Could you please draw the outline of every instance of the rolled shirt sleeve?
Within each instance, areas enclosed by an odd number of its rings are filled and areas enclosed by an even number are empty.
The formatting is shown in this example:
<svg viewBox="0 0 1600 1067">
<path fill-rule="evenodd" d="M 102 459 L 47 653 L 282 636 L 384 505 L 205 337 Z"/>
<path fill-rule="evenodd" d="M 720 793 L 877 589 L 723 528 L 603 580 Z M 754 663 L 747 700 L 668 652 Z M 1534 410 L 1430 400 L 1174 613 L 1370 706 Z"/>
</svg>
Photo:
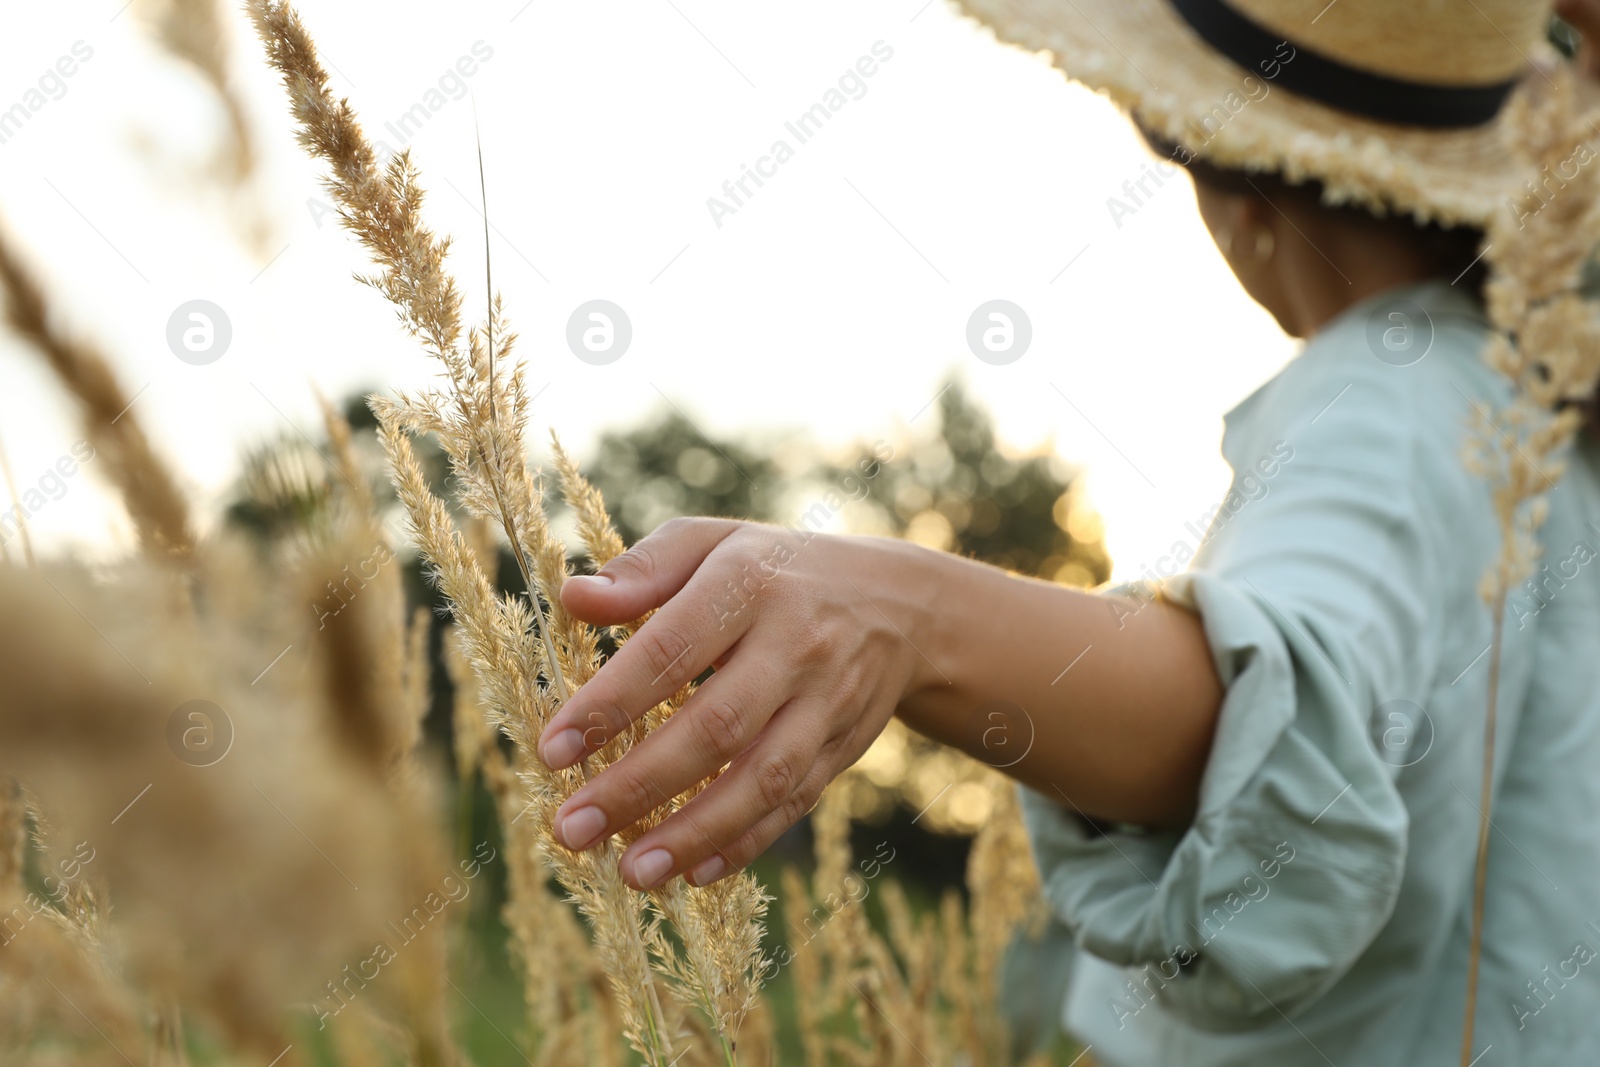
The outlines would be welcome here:
<svg viewBox="0 0 1600 1067">
<path fill-rule="evenodd" d="M 1051 903 L 1088 953 L 1141 971 L 1122 1009 L 1134 1014 L 1149 996 L 1200 1028 L 1241 1029 L 1288 1014 L 1319 997 L 1356 960 L 1389 916 L 1404 869 L 1407 817 L 1385 764 L 1373 750 L 1365 713 L 1309 636 L 1287 625 L 1257 593 L 1211 575 L 1194 572 L 1179 583 L 1201 614 L 1227 693 L 1204 783 L 1201 812 L 1185 833 L 1141 833 L 1126 827 L 1102 832 L 1055 800 L 1023 788 L 1024 812 Z"/>
<path fill-rule="evenodd" d="M 1350 369 L 1351 381 L 1312 373 L 1282 376 L 1272 409 L 1289 413 L 1281 422 L 1232 415 L 1224 449 L 1235 471 L 1234 485 L 1189 570 L 1154 588 L 1143 583 L 1118 590 L 1148 599 L 1156 594 L 1199 614 L 1225 694 L 1194 821 L 1180 833 L 1099 824 L 1075 810 L 1070 798 L 1021 788 L 1024 816 L 1051 906 L 1084 952 L 1129 969 L 1123 994 L 1109 1005 L 1120 1025 L 1152 1002 L 1200 1030 L 1240 1032 L 1290 1018 L 1328 991 L 1371 944 L 1393 912 L 1406 866 L 1408 814 L 1396 780 L 1405 761 L 1383 747 L 1383 707 L 1389 700 L 1424 701 L 1438 670 L 1443 583 L 1476 582 L 1478 574 L 1442 575 L 1436 539 L 1443 537 L 1430 496 L 1464 483 L 1458 452 L 1460 433 L 1414 417 L 1414 401 L 1376 366 Z"/>
</svg>

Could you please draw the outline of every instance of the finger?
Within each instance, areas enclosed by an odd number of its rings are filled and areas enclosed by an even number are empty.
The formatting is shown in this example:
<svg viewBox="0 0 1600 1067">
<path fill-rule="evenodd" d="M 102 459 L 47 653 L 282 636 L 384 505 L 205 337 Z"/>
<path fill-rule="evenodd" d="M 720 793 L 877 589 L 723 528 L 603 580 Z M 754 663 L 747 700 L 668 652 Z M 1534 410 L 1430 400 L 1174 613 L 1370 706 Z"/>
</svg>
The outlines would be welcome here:
<svg viewBox="0 0 1600 1067">
<path fill-rule="evenodd" d="M 744 649 L 732 666 L 712 676 L 676 714 L 618 761 L 582 787 L 562 804 L 554 819 L 555 836 L 566 847 L 581 851 L 638 822 L 661 804 L 709 777 L 744 751 L 787 698 L 780 656 Z"/>
<path fill-rule="evenodd" d="M 784 831 L 812 809 L 831 775 L 824 759 L 824 745 L 808 726 L 819 719 L 818 710 L 792 701 L 779 710 L 754 744 L 702 793 L 633 844 L 620 862 L 624 880 L 636 888 L 651 888 L 676 875 L 694 871 L 694 884 L 704 884 L 721 878 L 753 861 Z"/>
<path fill-rule="evenodd" d="M 646 622 L 591 679 L 574 694 L 544 728 L 539 741 L 539 756 L 551 770 L 573 765 L 608 742 L 649 710 L 682 688 L 730 649 L 750 626 L 755 613 L 746 611 L 730 612 L 718 606 L 725 602 L 730 570 L 737 567 L 730 552 L 720 562 L 715 549 L 679 592 Z"/>
<path fill-rule="evenodd" d="M 715 547 L 741 524 L 732 520 L 704 518 L 678 518 L 667 521 L 628 550 L 609 561 L 594 575 L 573 575 L 563 585 L 560 595 L 563 606 L 577 617 L 593 625 L 612 625 L 636 620 L 652 609 L 662 605 L 681 589 Z"/>
</svg>

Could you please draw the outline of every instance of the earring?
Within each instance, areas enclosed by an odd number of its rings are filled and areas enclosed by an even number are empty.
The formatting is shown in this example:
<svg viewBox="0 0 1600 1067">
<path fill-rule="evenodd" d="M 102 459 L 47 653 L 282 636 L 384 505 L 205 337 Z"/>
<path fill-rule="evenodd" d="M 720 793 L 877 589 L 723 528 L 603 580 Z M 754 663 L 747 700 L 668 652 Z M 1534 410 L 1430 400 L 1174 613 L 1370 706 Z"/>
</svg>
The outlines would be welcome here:
<svg viewBox="0 0 1600 1067">
<path fill-rule="evenodd" d="M 1264 262 L 1271 259 L 1275 250 L 1275 236 L 1272 230 L 1266 227 L 1260 227 L 1255 234 L 1255 242 L 1253 252 L 1255 259 Z"/>
</svg>

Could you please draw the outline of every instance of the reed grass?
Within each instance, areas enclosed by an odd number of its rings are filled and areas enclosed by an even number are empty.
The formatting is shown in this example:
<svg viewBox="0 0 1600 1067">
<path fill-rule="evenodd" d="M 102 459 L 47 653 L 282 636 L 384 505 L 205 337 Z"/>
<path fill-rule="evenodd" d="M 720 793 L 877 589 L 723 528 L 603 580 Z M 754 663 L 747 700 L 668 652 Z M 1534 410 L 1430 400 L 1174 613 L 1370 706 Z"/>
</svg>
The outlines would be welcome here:
<svg viewBox="0 0 1600 1067">
<path fill-rule="evenodd" d="M 442 364 L 448 386 L 415 396 L 373 400 L 391 473 L 424 557 L 466 633 L 468 654 L 494 720 L 524 755 L 518 773 L 535 808 L 530 815 L 541 851 L 591 924 L 634 1046 L 652 1064 L 671 1063 L 678 1042 L 659 992 L 663 986 L 710 1020 L 728 1063 L 736 1061 L 738 1028 L 752 1005 L 764 962 L 759 944 L 766 895 L 748 874 L 700 890 L 677 879 L 643 897 L 623 884 L 617 862 L 630 839 L 673 811 L 682 799 L 668 797 L 645 823 L 592 852 L 574 855 L 556 844 L 550 830 L 554 810 L 590 775 L 621 756 L 642 733 L 624 734 L 578 770 L 550 772 L 534 756 L 536 739 L 555 711 L 600 667 L 597 634 L 561 609 L 558 592 L 567 575 L 566 549 L 550 532 L 538 483 L 525 458 L 529 401 L 497 295 L 480 326 L 464 327 L 461 291 L 445 265 L 449 243 L 433 234 L 421 217 L 422 189 L 408 152 L 383 169 L 347 103 L 335 100 L 309 34 L 288 4 L 256 1 L 249 10 L 290 95 L 303 146 L 328 166 L 327 188 L 345 225 L 371 252 L 379 272 L 364 280 L 394 303 L 407 330 Z M 419 432 L 437 436 L 460 486 L 459 503 L 502 533 L 528 588 L 528 600 L 494 600 L 479 556 L 468 549 L 442 501 L 429 490 L 407 438 Z M 618 539 L 581 476 L 569 468 L 564 481 L 591 537 L 609 551 Z M 658 722 L 688 696 L 687 690 L 655 714 Z M 676 944 L 664 935 L 663 922 L 677 932 Z"/>
<path fill-rule="evenodd" d="M 135 15 L 148 25 L 154 42 L 196 75 L 222 113 L 223 130 L 208 166 L 199 174 L 179 173 L 176 178 L 193 182 L 198 189 L 215 188 L 224 195 L 228 219 L 247 247 L 263 261 L 276 250 L 271 243 L 272 227 L 255 182 L 260 177 L 256 137 L 247 104 L 234 79 L 232 49 L 228 31 L 232 6 L 221 0 L 132 0 Z"/>
<path fill-rule="evenodd" d="M 1600 379 L 1600 311 L 1581 291 L 1584 268 L 1600 243 L 1600 175 L 1595 166 L 1594 132 L 1600 129 L 1600 109 L 1583 111 L 1571 68 L 1564 66 L 1555 72 L 1548 93 L 1518 95 L 1507 105 L 1515 147 L 1531 179 L 1553 172 L 1563 176 L 1562 186 L 1546 199 L 1530 191 L 1512 198 L 1486 229 L 1484 256 L 1490 267 L 1486 293 L 1492 332 L 1485 350 L 1485 361 L 1511 383 L 1511 399 L 1495 410 L 1475 407 L 1466 453 L 1467 466 L 1490 483 L 1501 551 L 1482 578 L 1480 589 L 1492 619 L 1468 963 L 1460 1062 L 1467 1067 L 1483 1055 L 1473 1047 L 1486 894 L 1505 617 L 1509 593 L 1535 572 L 1542 550 L 1538 534 L 1548 514 L 1548 494 L 1561 479 L 1573 441 L 1591 413 Z"/>
<path fill-rule="evenodd" d="M 748 872 L 701 889 L 679 880 L 645 894 L 622 883 L 616 861 L 641 826 L 581 855 L 554 844 L 549 821 L 560 802 L 684 706 L 688 685 L 576 769 L 551 773 L 534 754 L 542 724 L 600 668 L 602 637 L 625 643 L 643 620 L 596 632 L 560 608 L 568 549 L 551 533 L 541 475 L 528 461 L 529 399 L 499 298 L 469 327 L 444 240 L 425 226 L 420 178 L 408 155 L 380 168 L 347 102 L 333 99 L 310 37 L 288 4 L 253 0 L 248 10 L 288 90 L 302 145 L 323 162 L 342 219 L 376 263 L 368 278 L 443 372 L 439 389 L 372 399 L 389 473 L 427 572 L 449 601 L 444 647 L 454 694 L 451 758 L 460 793 L 421 729 L 431 698 L 429 613 L 408 609 L 399 566 L 345 420 L 323 403 L 328 465 L 313 493 L 317 514 L 293 535 L 261 545 L 222 527 L 203 537 L 179 475 L 156 451 L 100 345 L 64 327 L 68 312 L 0 226 L 0 281 L 7 321 L 70 395 L 137 536 L 137 552 L 92 571 L 65 559 L 0 563 L 0 943 L 0 1062 L 22 1066 L 228 1064 L 467 1067 L 452 1018 L 472 997 L 456 983 L 459 918 L 434 922 L 396 948 L 375 979 L 359 969 L 396 921 L 437 896 L 439 875 L 471 847 L 465 789 L 481 780 L 500 826 L 507 897 L 500 917 L 522 989 L 529 1062 L 542 1065 L 774 1063 L 781 1054 L 765 891 Z M 878 883 L 888 926 L 880 929 L 858 903 L 834 912 L 788 972 L 807 1062 L 986 1064 L 1010 1063 L 994 983 L 999 953 L 1038 899 L 1010 785 L 990 774 L 996 814 L 974 847 L 967 903 L 953 895 L 921 914 L 887 874 Z M 859 864 L 848 848 L 849 806 L 839 798 L 819 809 L 816 877 L 785 871 L 790 916 L 813 912 Z M 552 434 L 553 468 L 593 567 L 625 550 L 600 495 Z M 213 707 L 232 744 L 214 766 L 186 763 L 172 717 L 197 698 Z M 441 498 L 424 475 L 412 441 L 431 434 L 449 459 L 455 500 Z M 516 559 L 526 591 L 498 593 L 490 571 L 503 548 Z M 646 825 L 666 817 L 697 791 L 663 800 Z M 353 587 L 351 561 L 387 561 Z"/>
<path fill-rule="evenodd" d="M 108 468 L 143 545 L 178 559 L 192 553 L 194 539 L 187 502 L 172 473 L 156 456 L 136 416 L 130 410 L 136 398 L 120 387 L 102 351 L 89 340 L 69 333 L 63 325 L 60 312 L 50 306 L 38 277 L 4 224 L 0 222 L 0 292 L 5 296 L 6 324 L 39 355 L 78 404 L 89 443 Z"/>
</svg>

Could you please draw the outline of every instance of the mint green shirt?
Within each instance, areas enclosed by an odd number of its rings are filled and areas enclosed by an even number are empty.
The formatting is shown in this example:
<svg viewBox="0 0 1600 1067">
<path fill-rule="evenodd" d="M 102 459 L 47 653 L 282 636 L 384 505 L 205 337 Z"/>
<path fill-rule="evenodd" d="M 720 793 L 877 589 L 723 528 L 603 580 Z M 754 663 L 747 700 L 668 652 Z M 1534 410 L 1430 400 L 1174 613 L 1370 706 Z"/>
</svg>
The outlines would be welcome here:
<svg viewBox="0 0 1600 1067">
<path fill-rule="evenodd" d="M 1478 586 L 1500 543 L 1486 482 L 1466 471 L 1461 456 L 1472 407 L 1502 403 L 1509 387 L 1481 361 L 1486 324 L 1476 301 L 1441 281 L 1391 290 L 1343 312 L 1279 373 L 1226 416 L 1223 451 L 1236 477 L 1204 537 L 1175 529 L 1172 561 L 1194 558 L 1165 594 L 1199 612 L 1226 692 L 1194 823 L 1182 833 L 1093 827 L 1061 796 L 1023 790 L 1024 812 L 1048 899 L 1065 933 L 1053 965 L 1066 973 L 1062 1022 L 1107 1067 L 1455 1065 L 1459 1064 L 1490 658 L 1491 620 Z M 1506 619 L 1475 1054 L 1484 1067 L 1600 1063 L 1600 559 L 1600 451 L 1585 438 L 1550 499 L 1542 572 L 1511 598 Z"/>
</svg>

